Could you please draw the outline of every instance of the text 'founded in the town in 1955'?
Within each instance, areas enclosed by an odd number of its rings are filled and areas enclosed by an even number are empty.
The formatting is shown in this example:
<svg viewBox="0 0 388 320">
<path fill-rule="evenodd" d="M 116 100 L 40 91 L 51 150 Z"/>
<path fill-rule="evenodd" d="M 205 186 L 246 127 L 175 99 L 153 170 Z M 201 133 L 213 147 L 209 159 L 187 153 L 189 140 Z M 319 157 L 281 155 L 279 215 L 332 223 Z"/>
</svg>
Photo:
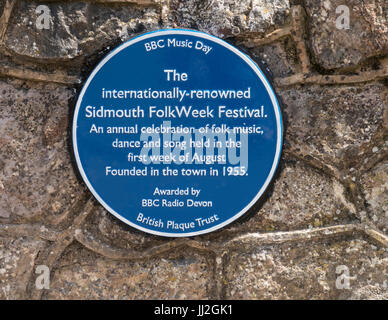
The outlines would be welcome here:
<svg viewBox="0 0 388 320">
<path fill-rule="evenodd" d="M 81 92 L 76 105 L 73 122 L 73 145 L 77 164 L 83 179 L 97 200 L 110 212 L 118 218 L 133 227 L 152 234 L 174 237 L 198 235 L 216 230 L 230 223 L 248 211 L 262 195 L 272 179 L 279 161 L 282 144 L 282 122 L 280 109 L 274 92 L 266 78 L 259 68 L 248 56 L 219 38 L 197 31 L 171 29 L 148 33 L 134 38 L 115 49 L 102 60 L 90 75 Z"/>
</svg>

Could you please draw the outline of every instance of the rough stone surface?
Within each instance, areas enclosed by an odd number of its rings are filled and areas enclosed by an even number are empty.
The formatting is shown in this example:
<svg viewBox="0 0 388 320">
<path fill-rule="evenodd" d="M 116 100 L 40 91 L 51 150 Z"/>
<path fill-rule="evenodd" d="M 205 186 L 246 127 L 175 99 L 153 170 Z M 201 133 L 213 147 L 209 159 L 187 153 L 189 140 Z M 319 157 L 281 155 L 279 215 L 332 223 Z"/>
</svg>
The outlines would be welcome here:
<svg viewBox="0 0 388 320">
<path fill-rule="evenodd" d="M 247 50 L 252 58 L 256 60 L 259 64 L 262 61 L 267 65 L 273 77 L 285 77 L 290 76 L 295 73 L 298 69 L 297 55 L 293 41 L 289 38 L 285 38 L 277 42 Z"/>
<path fill-rule="evenodd" d="M 192 252 L 168 257 L 162 257 L 144 262 L 137 262 L 117 261 L 101 258 L 91 252 L 81 248 L 71 247 L 64 255 L 57 268 L 51 284 L 51 288 L 47 295 L 46 299 L 157 299 L 204 299 L 209 298 L 209 291 L 208 284 L 211 279 L 211 274 L 207 265 L 206 259 Z"/>
<path fill-rule="evenodd" d="M 0 66 L 0 299 L 281 299 L 387 299 L 387 273 L 388 115 L 387 4 L 385 0 L 306 0 L 302 1 L 260 0 L 163 0 L 144 5 L 126 2 L 98 1 L 37 1 L 17 0 L 0 21 Z M 270 68 L 278 95 L 282 102 L 285 128 L 284 149 L 277 178 L 263 200 L 240 220 L 214 233 L 186 239 L 167 239 L 145 234 L 126 225 L 111 215 L 94 200 L 79 179 L 71 160 L 70 131 L 71 111 L 81 87 L 79 81 L 88 76 L 96 62 L 111 49 L 134 35 L 165 27 L 192 28 L 225 38 L 259 62 L 264 61 Z M 35 269 L 39 264 L 47 264 L 51 272 L 50 289 L 40 291 L 35 288 Z M 335 29 L 336 7 L 341 4 L 351 8 L 350 30 Z M 42 3 L 50 8 L 50 28 L 39 30 L 35 25 L 38 15 L 35 10 Z M 349 269 L 350 289 L 338 289 L 335 282 L 345 279 L 337 267 Z M 0 15 L 6 1 L 0 0 Z"/>
<path fill-rule="evenodd" d="M 92 235 L 94 239 L 99 239 L 105 243 L 108 243 L 112 246 L 118 248 L 133 248 L 137 251 L 140 252 L 153 246 L 159 245 L 164 243 L 169 240 L 163 238 L 150 235 L 140 232 L 122 222 L 113 216 L 102 207 L 100 207 L 94 214 L 90 216 L 83 226 L 84 231 Z"/>
<path fill-rule="evenodd" d="M 32 58 L 52 60 L 69 60 L 78 57 L 85 57 L 98 52 L 108 46 L 126 40 L 137 32 L 142 32 L 157 28 L 160 16 L 155 8 L 139 8 L 132 6 L 127 6 L 96 4 L 82 2 L 54 3 L 50 4 L 50 28 L 40 30 L 35 26 L 38 16 L 35 11 L 37 6 L 37 2 L 27 1 L 22 1 L 17 7 L 11 24 L 7 31 L 6 38 L 6 46 L 15 53 Z"/>
<path fill-rule="evenodd" d="M 308 167 L 298 161 L 285 164 L 281 171 L 279 178 L 274 183 L 273 190 L 268 199 L 263 205 L 247 222 L 242 225 L 250 231 L 284 231 L 348 223 L 355 219 L 356 210 L 354 206 L 346 200 L 343 188 L 337 181 L 326 176 L 314 169 Z"/>
<path fill-rule="evenodd" d="M 383 232 L 388 233 L 388 161 L 385 161 L 376 166 L 373 170 L 365 174 L 362 180 L 362 185 L 364 189 L 366 200 L 369 206 L 371 218 L 372 220 Z"/>
<path fill-rule="evenodd" d="M 0 299 L 26 299 L 25 292 L 30 276 L 33 271 L 34 263 L 36 257 L 40 249 L 44 247 L 44 242 L 30 239 L 19 239 L 15 240 L 7 238 L 0 238 Z"/>
<path fill-rule="evenodd" d="M 2 15 L 5 3 L 5 1 L 1 1 L 0 4 L 0 17 Z"/>
<path fill-rule="evenodd" d="M 227 37 L 240 35 L 250 33 L 262 33 L 268 31 L 276 25 L 283 25 L 289 13 L 289 0 L 247 0 L 238 1 L 228 0 L 207 0 L 203 1 L 199 0 L 189 1 L 173 0 L 171 5 L 173 21 L 177 26 L 195 29 L 213 34 L 220 37 Z"/>
<path fill-rule="evenodd" d="M 309 86 L 296 89 L 281 90 L 279 94 L 283 102 L 288 125 L 286 136 L 286 143 L 294 149 L 308 157 L 312 157 L 320 159 L 322 163 L 335 166 L 341 169 L 356 166 L 361 163 L 360 158 L 365 155 L 367 145 L 372 142 L 373 137 L 382 125 L 384 109 L 388 107 L 383 97 L 386 86 L 380 84 L 358 86 Z"/>
<path fill-rule="evenodd" d="M 303 243 L 289 245 L 269 246 L 255 249 L 251 252 L 233 252 L 227 265 L 225 276 L 227 284 L 226 295 L 228 299 L 372 299 L 388 299 L 387 279 L 388 275 L 388 253 L 385 248 L 380 248 L 365 241 L 356 239 L 349 241 L 335 241 L 327 243 L 312 243 L 307 246 Z M 335 272 L 340 265 L 348 268 L 350 289 L 337 289 L 336 283 L 337 277 L 343 275 L 344 271 Z M 343 283 L 340 277 L 339 284 Z"/>
<path fill-rule="evenodd" d="M 354 0 L 304 0 L 309 18 L 309 29 L 311 36 L 311 48 L 317 63 L 327 69 L 354 66 L 368 58 L 379 55 L 384 54 L 388 52 L 388 5 L 386 0 L 368 0 L 364 1 Z M 338 29 L 336 26 L 336 21 L 344 11 L 335 12 L 340 5 L 344 5 L 349 8 L 350 18 L 350 22 L 349 29 Z"/>
<path fill-rule="evenodd" d="M 26 86 L 14 86 L 5 82 L 0 82 L 0 110 L 0 147 L 0 221 L 12 222 L 39 221 L 46 223 L 53 223 L 56 218 L 84 195 L 84 189 L 77 179 L 70 160 L 68 144 L 68 102 L 73 96 L 74 92 L 67 88 L 48 86 L 31 89 Z"/>
</svg>

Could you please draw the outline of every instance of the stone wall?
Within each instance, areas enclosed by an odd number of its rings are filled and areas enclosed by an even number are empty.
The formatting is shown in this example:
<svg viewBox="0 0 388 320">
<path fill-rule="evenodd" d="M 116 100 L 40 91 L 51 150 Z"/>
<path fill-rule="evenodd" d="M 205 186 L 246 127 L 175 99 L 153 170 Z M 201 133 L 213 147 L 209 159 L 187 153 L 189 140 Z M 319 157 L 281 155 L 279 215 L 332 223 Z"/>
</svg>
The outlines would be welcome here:
<svg viewBox="0 0 388 320">
<path fill-rule="evenodd" d="M 388 299 L 388 4 L 386 0 L 131 0 L 55 1 L 0 0 L 0 299 L 343 299 Z M 264 61 L 272 72 L 277 93 L 282 101 L 286 127 L 284 149 L 278 176 L 264 202 L 250 215 L 217 232 L 188 239 L 169 239 L 146 235 L 126 226 L 106 212 L 93 198 L 79 178 L 72 162 L 69 131 L 72 110 L 81 85 L 98 61 L 115 46 L 140 33 L 167 27 L 193 28 L 221 37 L 245 51 L 257 61 Z M 39 290 L 35 285 L 38 265 L 47 265 L 50 271 L 50 289 Z M 49 29 L 38 29 L 36 9 L 42 3 L 50 8 Z M 346 5 L 350 10 L 350 29 L 338 29 L 336 7 Z M 349 282 L 349 288 L 337 285 Z"/>
</svg>

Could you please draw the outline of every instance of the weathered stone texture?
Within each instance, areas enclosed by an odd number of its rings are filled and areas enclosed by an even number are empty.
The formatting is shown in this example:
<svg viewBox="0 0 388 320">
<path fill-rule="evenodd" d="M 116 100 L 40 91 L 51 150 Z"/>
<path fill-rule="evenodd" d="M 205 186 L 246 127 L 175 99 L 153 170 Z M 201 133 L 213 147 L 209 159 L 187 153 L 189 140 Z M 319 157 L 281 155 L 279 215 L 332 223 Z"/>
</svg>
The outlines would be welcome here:
<svg viewBox="0 0 388 320">
<path fill-rule="evenodd" d="M 362 185 L 364 190 L 366 199 L 370 212 L 371 219 L 383 232 L 388 233 L 388 161 L 385 161 L 376 166 L 374 169 L 367 173 L 363 176 L 361 185 Z"/>
<path fill-rule="evenodd" d="M 382 125 L 384 111 L 387 106 L 383 98 L 385 86 L 381 84 L 370 84 L 372 85 L 344 86 L 308 86 L 295 89 L 281 90 L 279 94 L 284 104 L 284 111 L 287 117 L 286 148 L 289 147 L 297 153 L 303 155 L 307 158 L 312 157 L 318 159 L 327 166 L 333 165 L 340 169 L 356 167 L 362 164 L 361 158 L 366 156 L 369 144 L 373 143 L 373 137 Z"/>
<path fill-rule="evenodd" d="M 211 274 L 205 258 L 189 251 L 173 256 L 167 256 L 140 262 L 117 261 L 105 259 L 77 246 L 73 246 L 65 253 L 56 270 L 51 283 L 51 288 L 48 292 L 46 299 L 190 299 L 204 299 L 209 298 L 209 283 L 211 279 Z"/>
<path fill-rule="evenodd" d="M 388 299 L 387 215 L 388 211 L 388 59 L 387 0 L 315 0 L 293 1 L 293 7 L 287 0 L 187 0 L 153 1 L 144 5 L 126 2 L 80 1 L 36 1 L 14 0 L 1 21 L 0 68 L 0 299 L 200 299 L 217 298 L 242 299 Z M 71 160 L 70 132 L 71 112 L 80 88 L 78 79 L 84 79 L 98 60 L 111 49 L 134 35 L 166 27 L 193 28 L 227 39 L 259 62 L 265 61 L 273 75 L 278 95 L 282 102 L 285 128 L 284 149 L 277 177 L 263 201 L 240 220 L 216 232 L 188 239 L 167 239 L 138 232 L 116 219 L 97 203 L 90 201 L 91 195 L 77 176 Z M 33 275 L 36 265 L 46 263 L 52 268 L 50 290 L 36 291 Z M 350 9 L 350 30 L 338 30 L 335 25 L 337 5 L 347 5 Z M 40 3 L 50 7 L 50 29 L 39 30 L 35 24 L 39 15 L 34 11 Z M 337 289 L 337 266 L 346 266 L 350 273 L 350 289 Z M 5 2 L 0 0 L 0 17 Z"/>
<path fill-rule="evenodd" d="M 168 241 L 167 239 L 143 233 L 127 225 L 116 218 L 102 207 L 101 207 L 93 213 L 94 214 L 89 217 L 83 226 L 83 231 L 88 234 L 92 235 L 95 240 L 110 244 L 112 247 L 119 248 L 130 248 L 135 249 L 138 253 L 153 246 L 162 244 Z"/>
<path fill-rule="evenodd" d="M 364 1 L 354 0 L 305 0 L 305 4 L 309 18 L 309 27 L 312 52 L 317 63 L 327 69 L 354 66 L 368 58 L 379 55 L 384 54 L 388 52 L 388 4 L 386 0 L 368 0 Z M 349 8 L 350 16 L 350 24 L 349 29 L 338 29 L 335 22 L 342 12 L 336 13 L 336 8 L 341 5 L 345 5 Z"/>
<path fill-rule="evenodd" d="M 270 246 L 255 249 L 250 252 L 240 252 L 236 250 L 231 256 L 226 269 L 225 279 L 227 283 L 226 297 L 230 299 L 388 299 L 387 279 L 388 275 L 388 253 L 386 249 L 377 247 L 363 240 L 356 240 L 347 241 L 336 241 L 324 243 L 311 243 L 307 246 L 305 243 Z M 336 272 L 338 266 L 346 266 L 349 271 L 350 289 L 337 289 L 336 280 L 344 271 Z"/>
<path fill-rule="evenodd" d="M 1 1 L 0 4 L 0 17 L 3 13 L 4 8 L 5 4 L 5 1 Z"/>
<path fill-rule="evenodd" d="M 31 239 L 21 238 L 16 240 L 7 238 L 0 238 L 0 299 L 25 299 L 26 297 L 25 291 L 32 272 L 34 272 L 33 268 L 35 259 L 40 249 L 44 248 L 44 243 L 45 242 Z"/>
<path fill-rule="evenodd" d="M 13 86 L 5 82 L 0 82 L 0 125 L 0 221 L 12 222 L 37 221 L 50 224 L 57 217 L 83 196 L 84 189 L 76 178 L 70 159 L 68 143 L 69 100 L 73 97 L 74 92 L 68 88 L 54 87 L 49 85 L 40 89 Z"/>
<path fill-rule="evenodd" d="M 268 67 L 273 77 L 286 77 L 296 73 L 298 69 L 298 60 L 296 51 L 295 46 L 291 38 L 287 37 L 287 38 L 277 41 L 276 42 L 247 50 L 250 56 L 254 59 L 259 62 L 264 61 Z"/>
<path fill-rule="evenodd" d="M 289 13 L 289 0 L 247 0 L 238 1 L 228 0 L 218 0 L 214 1 L 208 0 L 204 1 L 200 0 L 189 1 L 173 0 L 171 5 L 172 9 L 172 21 L 177 26 L 195 29 L 207 32 L 220 37 L 228 37 L 251 33 L 263 33 L 278 25 L 283 25 Z"/>
<path fill-rule="evenodd" d="M 345 199 L 343 187 L 337 181 L 326 176 L 316 170 L 304 165 L 299 161 L 285 164 L 281 171 L 279 178 L 274 183 L 273 190 L 268 199 L 258 211 L 245 223 L 240 228 L 246 228 L 250 231 L 283 231 L 326 226 L 330 225 L 348 223 L 355 219 L 356 210 L 354 206 Z"/>
<path fill-rule="evenodd" d="M 50 3 L 50 28 L 40 30 L 36 28 L 36 22 L 39 15 L 35 11 L 38 6 L 37 2 L 27 1 L 22 1 L 15 10 L 6 35 L 6 45 L 8 49 L 20 55 L 31 58 L 44 59 L 48 61 L 69 60 L 79 57 L 84 58 L 101 50 L 110 45 L 126 40 L 133 34 L 157 28 L 160 16 L 156 8 L 140 8 L 132 6 L 93 4 L 85 2 Z"/>
</svg>

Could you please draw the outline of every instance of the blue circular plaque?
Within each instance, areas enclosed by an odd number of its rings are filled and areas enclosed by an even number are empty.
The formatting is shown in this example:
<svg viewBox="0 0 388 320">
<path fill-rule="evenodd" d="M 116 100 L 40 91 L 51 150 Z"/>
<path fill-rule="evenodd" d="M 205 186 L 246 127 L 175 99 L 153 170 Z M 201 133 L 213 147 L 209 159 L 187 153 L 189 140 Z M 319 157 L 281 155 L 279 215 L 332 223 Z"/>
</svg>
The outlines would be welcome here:
<svg viewBox="0 0 388 320">
<path fill-rule="evenodd" d="M 99 63 L 87 80 L 78 98 L 73 119 L 73 145 L 77 165 L 84 181 L 97 200 L 113 215 L 133 227 L 152 234 L 171 237 L 193 236 L 214 231 L 232 222 L 249 210 L 260 198 L 273 178 L 280 158 L 282 143 L 282 122 L 280 109 L 273 89 L 260 69 L 248 56 L 221 39 L 204 33 L 190 30 L 171 29 L 147 33 L 132 39 L 115 49 Z"/>
</svg>

